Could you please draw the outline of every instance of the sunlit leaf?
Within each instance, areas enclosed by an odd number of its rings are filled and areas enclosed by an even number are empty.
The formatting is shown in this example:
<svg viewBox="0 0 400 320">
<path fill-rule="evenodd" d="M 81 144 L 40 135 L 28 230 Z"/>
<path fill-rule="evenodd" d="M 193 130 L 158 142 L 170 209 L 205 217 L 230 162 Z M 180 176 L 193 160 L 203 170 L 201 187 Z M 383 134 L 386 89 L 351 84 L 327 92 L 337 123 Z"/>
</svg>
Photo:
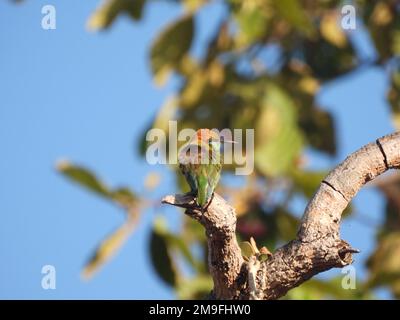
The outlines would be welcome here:
<svg viewBox="0 0 400 320">
<path fill-rule="evenodd" d="M 202 7 L 202 6 L 208 2 L 208 0 L 183 0 L 183 4 L 188 11 L 192 12 L 196 11 Z"/>
<path fill-rule="evenodd" d="M 97 270 L 113 257 L 125 242 L 133 231 L 135 226 L 135 222 L 129 220 L 121 226 L 117 230 L 104 240 L 101 243 L 89 261 L 85 266 L 82 275 L 85 279 L 91 278 Z"/>
<path fill-rule="evenodd" d="M 177 290 L 178 297 L 181 299 L 205 299 L 208 294 L 209 294 L 213 287 L 213 282 L 211 277 L 207 275 L 198 275 L 198 276 L 181 281 L 178 285 Z"/>
<path fill-rule="evenodd" d="M 294 164 L 294 160 L 298 157 L 303 143 L 302 135 L 297 125 L 297 115 L 295 107 L 289 96 L 276 86 L 270 85 L 265 98 L 262 112 L 257 122 L 255 131 L 256 137 L 255 164 L 257 169 L 267 176 L 275 176 L 286 173 Z"/>
<path fill-rule="evenodd" d="M 340 16 L 336 12 L 331 14 L 327 14 L 323 16 L 320 27 L 322 36 L 328 41 L 338 47 L 343 47 L 346 45 L 347 41 L 346 35 L 340 25 Z"/>
<path fill-rule="evenodd" d="M 246 46 L 258 40 L 264 36 L 268 30 L 268 23 L 271 16 L 271 10 L 264 10 L 260 3 L 254 2 L 251 4 L 248 2 L 242 2 L 235 11 L 234 16 L 236 22 L 238 26 L 238 33 L 236 41 L 236 46 L 239 47 Z"/>
<path fill-rule="evenodd" d="M 139 20 L 142 15 L 142 11 L 146 0 L 104 0 L 97 10 L 92 14 L 87 23 L 88 30 L 95 30 L 108 28 L 112 24 L 119 14 L 126 13 L 135 20 Z"/>
<path fill-rule="evenodd" d="M 240 243 L 240 246 L 242 254 L 244 257 L 249 258 L 255 254 L 255 252 L 253 247 L 251 243 L 247 241 L 245 241 Z"/>
</svg>

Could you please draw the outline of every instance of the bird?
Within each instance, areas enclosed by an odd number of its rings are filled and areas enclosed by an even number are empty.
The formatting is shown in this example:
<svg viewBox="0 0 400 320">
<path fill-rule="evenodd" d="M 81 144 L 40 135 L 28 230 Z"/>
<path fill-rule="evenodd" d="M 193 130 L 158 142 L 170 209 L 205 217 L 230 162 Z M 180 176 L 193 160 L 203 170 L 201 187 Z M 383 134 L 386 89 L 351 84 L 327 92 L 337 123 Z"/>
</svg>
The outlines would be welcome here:
<svg viewBox="0 0 400 320">
<path fill-rule="evenodd" d="M 197 205 L 203 209 L 207 207 L 211 201 L 220 178 L 222 166 L 221 151 L 221 143 L 226 142 L 234 143 L 234 141 L 226 141 L 215 132 L 209 129 L 199 129 L 192 137 L 187 144 L 182 147 L 178 156 L 179 167 L 186 180 L 190 187 L 190 191 L 189 193 L 195 196 Z"/>
</svg>

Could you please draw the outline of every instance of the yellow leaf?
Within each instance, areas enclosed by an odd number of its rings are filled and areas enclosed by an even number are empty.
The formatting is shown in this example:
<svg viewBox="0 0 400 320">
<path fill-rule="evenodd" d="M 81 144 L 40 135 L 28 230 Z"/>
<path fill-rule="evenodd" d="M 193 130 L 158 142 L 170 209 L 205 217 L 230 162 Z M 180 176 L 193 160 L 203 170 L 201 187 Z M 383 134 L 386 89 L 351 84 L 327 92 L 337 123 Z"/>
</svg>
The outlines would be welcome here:
<svg viewBox="0 0 400 320">
<path fill-rule="evenodd" d="M 339 25 L 339 17 L 337 13 L 331 13 L 323 16 L 320 27 L 322 36 L 328 41 L 335 45 L 336 46 L 342 48 L 347 45 L 347 39 L 345 34 L 342 29 Z"/>
<path fill-rule="evenodd" d="M 250 240 L 251 245 L 255 254 L 258 254 L 259 252 L 258 248 L 257 247 L 256 243 L 253 237 L 251 237 Z"/>
<path fill-rule="evenodd" d="M 393 17 L 392 13 L 387 3 L 381 1 L 376 4 L 372 14 L 371 19 L 375 25 L 380 26 L 384 26 L 388 24 L 392 21 Z"/>
<path fill-rule="evenodd" d="M 312 77 L 311 77 L 305 76 L 307 77 L 303 77 L 299 82 L 299 88 L 306 93 L 313 95 L 319 90 L 320 86 L 320 85 L 319 81 Z"/>
<path fill-rule="evenodd" d="M 224 81 L 225 75 L 223 66 L 219 61 L 215 60 L 210 64 L 208 71 L 209 73 L 209 80 L 212 85 L 216 87 L 219 87 Z"/>
<path fill-rule="evenodd" d="M 245 241 L 241 243 L 240 246 L 242 254 L 244 257 L 248 258 L 254 255 L 255 253 L 255 252 L 251 243 L 247 241 Z"/>
</svg>

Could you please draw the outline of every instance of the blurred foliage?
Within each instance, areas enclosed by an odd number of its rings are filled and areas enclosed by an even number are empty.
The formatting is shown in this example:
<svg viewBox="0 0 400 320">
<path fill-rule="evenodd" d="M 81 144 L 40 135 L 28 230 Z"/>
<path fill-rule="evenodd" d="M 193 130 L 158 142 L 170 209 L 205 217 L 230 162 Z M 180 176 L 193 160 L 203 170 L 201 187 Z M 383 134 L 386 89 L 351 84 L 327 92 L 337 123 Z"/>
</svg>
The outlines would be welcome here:
<svg viewBox="0 0 400 320">
<path fill-rule="evenodd" d="M 400 73 L 398 55 L 400 51 L 400 8 L 395 0 L 354 1 L 357 15 L 357 31 L 368 33 L 377 56 L 367 62 L 355 48 L 351 31 L 343 30 L 340 23 L 342 1 L 332 0 L 317 1 L 301 0 L 221 0 L 225 12 L 216 28 L 212 30 L 202 56 L 194 57 L 192 48 L 199 31 L 196 22 L 198 10 L 206 10 L 214 1 L 198 0 L 170 0 L 171 5 L 182 6 L 182 14 L 161 29 L 149 49 L 149 63 L 156 85 L 164 85 L 172 75 L 178 80 L 179 86 L 173 96 L 168 98 L 148 128 L 159 128 L 168 131 L 168 120 L 178 120 L 179 128 L 224 128 L 255 129 L 255 173 L 244 180 L 240 187 L 220 184 L 219 192 L 231 200 L 238 212 L 238 240 L 246 241 L 253 237 L 260 246 L 266 246 L 272 251 L 295 236 L 299 222 L 298 213 L 293 211 L 292 201 L 298 199 L 309 200 L 327 171 L 313 171 L 307 163 L 306 150 L 316 151 L 329 157 L 335 157 L 337 146 L 335 118 L 317 99 L 320 88 L 327 83 L 368 65 L 388 70 L 388 102 L 391 108 L 395 125 L 400 127 Z M 179 298 L 203 298 L 212 286 L 206 263 L 207 251 L 204 233 L 200 224 L 183 217 L 180 232 L 171 232 L 166 221 L 159 218 L 155 220 L 149 241 L 149 250 L 154 270 L 167 285 L 174 287 Z M 387 286 L 396 298 L 400 296 L 400 183 L 391 181 L 381 183 L 378 187 L 387 200 L 385 220 L 377 234 L 377 245 L 368 262 L 369 275 L 366 283 L 357 283 L 357 290 L 343 290 L 339 278 L 324 280 L 313 279 L 288 293 L 286 298 L 299 299 L 339 298 L 370 298 L 372 289 L 378 286 Z M 103 242 L 84 270 L 91 273 L 108 259 L 133 229 L 130 221 L 145 211 L 147 198 L 126 188 L 110 189 L 84 168 L 64 163 L 58 167 L 64 175 L 97 194 L 123 207 L 127 212 L 127 224 Z M 107 0 L 102 2 L 87 22 L 90 30 L 105 30 L 122 14 L 136 21 L 141 20 L 157 1 L 135 0 Z M 145 185 L 152 191 L 160 182 L 159 177 L 151 174 Z M 145 131 L 143 137 L 137 144 L 141 154 L 146 153 Z M 176 185 L 185 192 L 188 188 L 178 172 Z M 234 166 L 226 166 L 225 175 L 232 174 Z M 251 254 L 251 243 L 247 243 L 247 254 Z M 175 187 L 170 186 L 171 193 L 176 192 Z"/>
</svg>

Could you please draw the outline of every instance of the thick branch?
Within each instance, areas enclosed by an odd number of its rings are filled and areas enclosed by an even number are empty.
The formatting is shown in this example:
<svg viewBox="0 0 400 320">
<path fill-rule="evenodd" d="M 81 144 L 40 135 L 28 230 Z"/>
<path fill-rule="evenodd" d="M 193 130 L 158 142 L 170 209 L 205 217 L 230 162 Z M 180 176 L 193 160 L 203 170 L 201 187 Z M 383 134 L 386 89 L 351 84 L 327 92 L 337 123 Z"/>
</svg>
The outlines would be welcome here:
<svg viewBox="0 0 400 320">
<path fill-rule="evenodd" d="M 208 258 L 209 270 L 213 278 L 214 284 L 213 295 L 219 299 L 232 299 L 238 297 L 240 284 L 239 277 L 241 270 L 244 261 L 242 257 L 240 248 L 238 245 L 235 232 L 236 228 L 236 217 L 234 209 L 221 197 L 215 193 L 212 201 L 204 213 L 196 206 L 193 196 L 189 195 L 178 195 L 165 197 L 161 202 L 181 207 L 186 208 L 185 213 L 191 217 L 197 220 L 205 227 L 208 244 Z"/>
<path fill-rule="evenodd" d="M 329 174 L 323 181 L 308 205 L 303 216 L 297 238 L 276 251 L 266 262 L 260 263 L 258 272 L 247 272 L 249 266 L 243 261 L 235 234 L 236 219 L 233 208 L 228 205 L 220 196 L 216 195 L 204 214 L 197 209 L 192 196 L 168 196 L 162 202 L 186 208 L 186 214 L 196 219 L 205 227 L 208 241 L 209 257 L 209 268 L 214 280 L 214 294 L 216 299 L 250 299 L 248 280 L 252 280 L 252 288 L 256 286 L 257 298 L 266 299 L 276 299 L 282 297 L 289 290 L 299 285 L 316 274 L 334 267 L 342 267 L 352 263 L 352 253 L 358 252 L 345 241 L 340 239 L 339 230 L 341 214 L 351 200 L 362 187 L 366 183 L 389 169 L 400 168 L 400 132 L 384 137 L 364 147 L 352 154 Z M 257 275 L 255 279 L 247 279 L 247 274 Z"/>
</svg>

